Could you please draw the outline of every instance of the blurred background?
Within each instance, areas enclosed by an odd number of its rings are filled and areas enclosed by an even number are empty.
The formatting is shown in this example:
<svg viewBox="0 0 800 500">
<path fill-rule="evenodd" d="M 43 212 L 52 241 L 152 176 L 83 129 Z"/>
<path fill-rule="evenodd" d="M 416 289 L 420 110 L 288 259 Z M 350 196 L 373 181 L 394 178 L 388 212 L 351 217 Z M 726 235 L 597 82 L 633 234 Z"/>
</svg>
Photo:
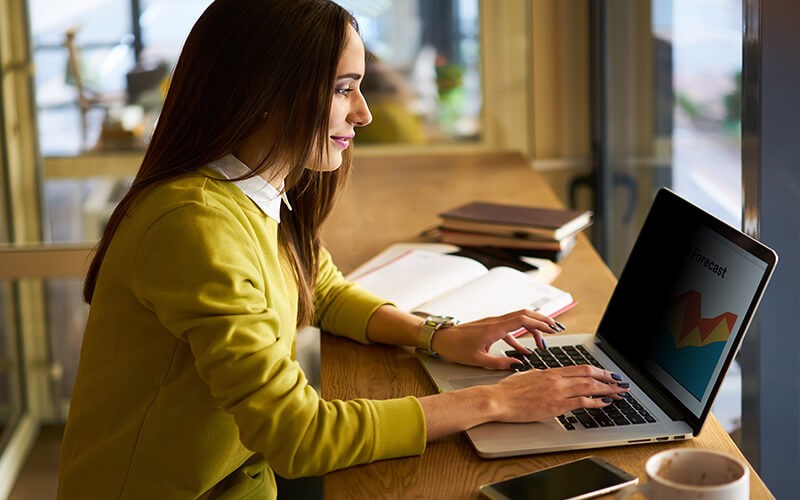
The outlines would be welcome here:
<svg viewBox="0 0 800 500">
<path fill-rule="evenodd" d="M 358 132 L 356 159 L 360 155 L 496 150 L 518 150 L 542 173 L 566 205 L 596 210 L 597 223 L 587 232 L 613 273 L 619 273 L 657 187 L 669 186 L 737 228 L 742 226 L 741 120 L 743 0 L 340 0 L 357 17 L 369 55 L 364 91 L 374 116 L 373 124 Z M 205 0 L 0 0 L 0 46 L 5 52 L 1 74 L 8 83 L 3 93 L 3 179 L 0 191 L 0 243 L 57 248 L 91 245 L 97 240 L 112 209 L 128 187 L 157 119 L 174 65 L 189 29 L 210 2 Z M 80 299 L 81 276 L 27 278 L 5 273 L 0 280 L 0 422 L 6 471 L 19 471 L 41 426 L 64 424 L 75 374 L 86 310 Z M 725 428 L 736 437 L 741 417 L 741 378 L 735 365 L 720 395 L 715 412 Z M 313 374 L 317 345 L 311 335 L 300 350 Z"/>
</svg>

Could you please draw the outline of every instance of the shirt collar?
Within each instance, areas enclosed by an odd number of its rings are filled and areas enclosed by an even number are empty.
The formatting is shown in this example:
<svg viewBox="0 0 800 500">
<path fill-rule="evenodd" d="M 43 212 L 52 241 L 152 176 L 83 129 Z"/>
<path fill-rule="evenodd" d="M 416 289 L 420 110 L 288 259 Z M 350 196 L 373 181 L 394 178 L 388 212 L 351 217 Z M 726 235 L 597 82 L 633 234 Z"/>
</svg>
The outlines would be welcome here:
<svg viewBox="0 0 800 500">
<path fill-rule="evenodd" d="M 280 217 L 281 193 L 263 178 L 258 176 L 232 182 L 247 196 L 269 217 L 279 223 Z M 252 170 L 232 154 L 229 154 L 224 157 L 211 163 L 211 167 L 229 179 L 239 177 L 250 172 Z"/>
</svg>

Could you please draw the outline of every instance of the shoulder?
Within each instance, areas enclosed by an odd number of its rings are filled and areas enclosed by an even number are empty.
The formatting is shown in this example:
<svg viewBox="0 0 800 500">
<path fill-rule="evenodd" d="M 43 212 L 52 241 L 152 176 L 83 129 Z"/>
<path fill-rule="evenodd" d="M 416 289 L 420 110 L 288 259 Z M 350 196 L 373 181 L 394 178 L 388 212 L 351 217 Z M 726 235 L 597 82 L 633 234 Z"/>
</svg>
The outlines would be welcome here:
<svg viewBox="0 0 800 500">
<path fill-rule="evenodd" d="M 170 214 L 179 212 L 190 218 L 191 214 L 200 215 L 239 219 L 261 218 L 262 215 L 242 191 L 232 183 L 214 177 L 213 172 L 202 170 L 198 172 L 188 173 L 180 177 L 162 183 L 141 192 L 129 211 L 127 219 L 135 221 L 135 225 L 149 225 Z"/>
</svg>

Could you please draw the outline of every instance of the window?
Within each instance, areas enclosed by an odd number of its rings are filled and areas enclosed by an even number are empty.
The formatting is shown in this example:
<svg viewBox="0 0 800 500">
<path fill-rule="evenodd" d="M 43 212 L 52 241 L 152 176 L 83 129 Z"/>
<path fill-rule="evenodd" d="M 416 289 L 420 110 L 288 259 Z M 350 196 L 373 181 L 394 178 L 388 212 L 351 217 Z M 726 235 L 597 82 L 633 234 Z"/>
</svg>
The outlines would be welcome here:
<svg viewBox="0 0 800 500">
<path fill-rule="evenodd" d="M 387 143 L 432 144 L 454 141 L 474 141 L 480 139 L 481 91 L 478 1 L 474 0 L 450 0 L 434 2 L 415 0 L 396 0 L 392 2 L 375 2 L 341 1 L 343 5 L 350 6 L 358 19 L 364 42 L 369 54 L 364 90 L 375 120 L 358 134 L 359 143 Z"/>
<path fill-rule="evenodd" d="M 655 36 L 671 46 L 672 62 L 672 80 L 675 103 L 673 114 L 672 152 L 673 184 L 676 191 L 701 204 L 708 210 L 735 227 L 741 227 L 741 83 L 742 61 L 742 0 L 671 0 L 654 2 L 653 23 Z"/>
<path fill-rule="evenodd" d="M 66 3 L 54 0 L 30 0 L 30 18 L 36 74 L 35 82 L 41 150 L 44 156 L 68 156 L 94 150 L 142 150 L 156 119 L 168 75 L 194 22 L 209 4 L 210 0 L 78 0 Z M 480 141 L 482 103 L 480 65 L 479 0 L 384 0 L 380 1 L 340 0 L 342 5 L 354 12 L 360 24 L 366 46 L 374 56 L 370 60 L 365 91 L 376 119 L 358 138 L 364 143 L 436 144 Z"/>
</svg>

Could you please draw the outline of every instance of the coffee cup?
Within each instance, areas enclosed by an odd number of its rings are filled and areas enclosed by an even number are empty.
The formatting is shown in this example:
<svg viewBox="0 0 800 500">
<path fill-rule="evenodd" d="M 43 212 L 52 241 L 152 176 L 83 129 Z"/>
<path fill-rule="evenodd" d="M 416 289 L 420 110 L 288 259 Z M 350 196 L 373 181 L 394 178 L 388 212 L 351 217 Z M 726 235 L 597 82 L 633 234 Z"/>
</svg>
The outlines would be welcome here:
<svg viewBox="0 0 800 500">
<path fill-rule="evenodd" d="M 630 487 L 622 491 L 618 498 L 622 499 L 637 492 L 652 500 L 700 500 L 749 500 L 749 469 L 746 463 L 738 458 L 718 451 L 688 448 L 682 448 L 659 452 L 648 459 L 646 465 L 647 483 Z"/>
</svg>

